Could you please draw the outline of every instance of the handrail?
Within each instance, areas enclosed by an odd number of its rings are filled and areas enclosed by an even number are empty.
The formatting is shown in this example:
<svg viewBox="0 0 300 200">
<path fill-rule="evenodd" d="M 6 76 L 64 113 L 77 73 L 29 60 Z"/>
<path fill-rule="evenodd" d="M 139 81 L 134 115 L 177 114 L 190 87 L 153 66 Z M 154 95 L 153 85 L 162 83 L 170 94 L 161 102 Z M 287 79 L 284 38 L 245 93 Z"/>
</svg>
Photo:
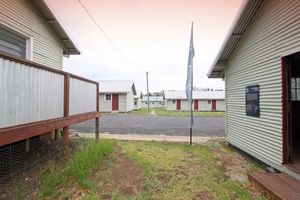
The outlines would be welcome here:
<svg viewBox="0 0 300 200">
<path fill-rule="evenodd" d="M 0 128 L 0 135 L 1 141 L 0 146 L 28 138 L 61 128 L 68 130 L 68 126 L 76 123 L 95 118 L 96 120 L 96 137 L 99 137 L 99 119 L 100 115 L 99 108 L 99 83 L 67 72 L 30 61 L 0 51 L 0 58 L 11 61 L 6 68 L 0 65 L 0 74 L 2 69 L 3 72 L 10 73 L 12 79 L 8 78 L 7 81 L 15 81 L 23 78 L 27 85 L 19 87 L 26 88 L 25 92 L 18 88 L 14 88 L 16 84 L 11 83 L 7 83 L 9 89 L 16 90 L 16 93 L 26 93 L 26 91 L 36 91 L 32 97 L 29 97 L 30 101 L 23 104 L 18 104 L 19 108 L 14 108 L 15 105 L 8 100 L 15 97 L 13 95 L 9 96 L 10 90 L 4 87 L 3 91 L 7 94 L 0 94 L 0 103 L 2 98 L 3 102 L 5 102 L 9 105 L 2 105 L 7 107 L 13 111 L 22 111 L 24 120 L 19 123 L 17 119 L 13 125 L 6 125 L 4 120 L 4 127 Z M 50 111 L 54 108 L 45 108 L 43 104 L 44 101 L 49 103 L 52 94 L 48 94 L 40 88 L 39 83 L 32 83 L 25 77 L 19 75 L 24 71 L 18 72 L 18 77 L 14 77 L 16 72 L 13 70 L 7 70 L 16 65 L 13 62 L 23 64 L 22 69 L 27 73 L 31 72 L 26 67 L 34 67 L 34 68 L 43 70 L 43 73 L 36 69 L 31 77 L 34 77 L 42 75 L 48 77 L 58 77 L 60 81 L 63 75 L 63 80 L 58 83 L 53 88 L 51 83 L 39 79 L 46 89 L 50 87 L 51 89 L 60 88 L 59 91 L 63 91 L 63 95 L 57 99 L 52 104 L 55 108 L 57 102 L 57 105 L 58 114 L 48 115 L 47 109 Z M 75 93 L 77 92 L 74 88 L 71 92 L 77 95 L 72 95 L 76 102 L 89 99 L 96 105 L 90 105 L 89 102 L 84 105 L 80 111 L 73 111 L 70 116 L 70 106 L 74 108 L 79 105 L 70 105 L 70 82 L 71 79 L 84 88 L 84 87 L 88 87 L 90 96 L 89 97 Z M 20 118 L 19 112 L 7 117 L 16 118 Z M 25 113 L 30 111 L 30 109 L 33 109 L 39 113 L 37 114 Z M 35 107 L 34 103 L 41 104 L 39 109 Z M 21 94 L 16 97 L 19 98 L 19 102 L 23 100 Z M 33 117 L 33 120 L 27 121 L 28 116 Z M 41 118 L 40 116 L 42 112 L 47 114 Z M 11 110 L 2 113 L 10 115 L 10 111 Z M 42 97 L 38 96 L 41 94 L 45 96 Z M 63 106 L 63 110 L 59 111 L 59 110 Z M 30 100 L 34 100 L 36 102 L 31 102 Z M 12 119 L 8 118 L 7 122 Z M 22 94 L 27 97 L 29 95 Z M 8 99 L 4 100 L 9 95 Z M 19 85 L 22 83 L 20 80 Z M 57 76 L 54 74 L 60 74 Z M 56 92 L 55 94 L 60 94 Z M 40 99 L 45 101 L 38 100 Z"/>
</svg>

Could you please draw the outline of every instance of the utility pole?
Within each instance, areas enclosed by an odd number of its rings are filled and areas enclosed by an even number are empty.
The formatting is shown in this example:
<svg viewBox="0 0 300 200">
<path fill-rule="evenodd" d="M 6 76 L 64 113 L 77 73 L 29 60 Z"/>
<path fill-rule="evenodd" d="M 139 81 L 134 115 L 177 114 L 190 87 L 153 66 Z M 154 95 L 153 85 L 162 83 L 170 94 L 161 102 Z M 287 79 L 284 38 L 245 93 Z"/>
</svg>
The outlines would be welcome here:
<svg viewBox="0 0 300 200">
<path fill-rule="evenodd" d="M 147 100 L 148 108 L 148 113 L 150 111 L 149 100 L 149 90 L 148 77 L 148 71 L 146 71 L 146 75 L 147 87 L 147 92 L 148 102 Z"/>
</svg>

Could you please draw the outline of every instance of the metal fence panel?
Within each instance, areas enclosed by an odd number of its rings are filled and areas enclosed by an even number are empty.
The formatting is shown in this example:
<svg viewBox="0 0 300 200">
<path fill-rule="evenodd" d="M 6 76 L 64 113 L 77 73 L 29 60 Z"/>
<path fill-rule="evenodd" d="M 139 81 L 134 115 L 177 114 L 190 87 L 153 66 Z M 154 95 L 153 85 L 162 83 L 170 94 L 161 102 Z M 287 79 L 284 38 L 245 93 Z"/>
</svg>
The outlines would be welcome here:
<svg viewBox="0 0 300 200">
<path fill-rule="evenodd" d="M 0 128 L 17 125 L 60 117 L 63 117 L 64 95 L 64 75 L 37 68 L 30 67 L 25 64 L 18 63 L 0 58 L 0 105 L 2 105 L 0 108 Z"/>
<path fill-rule="evenodd" d="M 70 79 L 70 107 L 69 114 L 71 115 L 80 114 L 82 113 L 96 111 L 96 102 L 98 93 L 96 88 L 96 84 L 94 83 L 88 82 L 72 77 Z"/>
</svg>

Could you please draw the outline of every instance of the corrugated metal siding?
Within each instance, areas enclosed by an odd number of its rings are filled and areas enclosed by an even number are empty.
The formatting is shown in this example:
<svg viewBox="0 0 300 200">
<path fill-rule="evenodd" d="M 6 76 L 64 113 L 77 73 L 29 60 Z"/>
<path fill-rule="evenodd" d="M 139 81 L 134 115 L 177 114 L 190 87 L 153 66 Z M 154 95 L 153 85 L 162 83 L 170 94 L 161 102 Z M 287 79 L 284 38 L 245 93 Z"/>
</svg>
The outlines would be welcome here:
<svg viewBox="0 0 300 200">
<path fill-rule="evenodd" d="M 64 76 L 62 75 L 24 65 L 0 58 L 0 106 L 0 128 L 43 120 L 55 118 L 63 116 Z"/>
<path fill-rule="evenodd" d="M 70 107 L 69 114 L 72 115 L 88 112 L 96 111 L 96 96 L 97 94 L 96 89 L 96 85 L 92 83 L 83 81 L 72 77 L 70 79 Z"/>
<path fill-rule="evenodd" d="M 241 40 L 229 60 L 226 75 L 227 127 L 228 141 L 245 151 L 253 155 L 274 167 L 280 167 L 282 162 L 282 109 L 281 72 L 281 56 L 294 49 L 300 50 L 300 1 L 275 1 L 265 0 L 261 5 Z M 245 86 L 260 84 L 260 118 L 246 116 L 245 111 Z"/>
<path fill-rule="evenodd" d="M 0 4 L 0 14 L 1 22 L 18 30 L 22 33 L 28 36 L 33 37 L 33 61 L 42 64 L 52 67 L 60 69 L 62 68 L 62 56 L 63 48 L 60 39 L 54 31 L 45 20 L 41 17 L 42 15 L 35 10 L 37 9 L 31 1 L 17 0 L 2 0 Z"/>
</svg>

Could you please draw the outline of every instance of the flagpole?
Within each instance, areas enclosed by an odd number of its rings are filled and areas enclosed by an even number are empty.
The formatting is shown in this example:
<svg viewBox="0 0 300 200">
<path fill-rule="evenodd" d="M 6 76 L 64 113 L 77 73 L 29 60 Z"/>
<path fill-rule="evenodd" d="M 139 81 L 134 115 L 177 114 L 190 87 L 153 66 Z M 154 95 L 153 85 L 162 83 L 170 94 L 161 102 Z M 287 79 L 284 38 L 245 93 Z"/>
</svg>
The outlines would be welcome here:
<svg viewBox="0 0 300 200">
<path fill-rule="evenodd" d="M 193 58 L 195 54 L 193 44 L 193 23 L 192 21 L 191 31 L 191 35 L 189 48 L 189 52 L 188 65 L 187 72 L 186 91 L 186 95 L 188 103 L 190 107 L 190 119 L 191 117 L 190 126 L 190 145 L 192 145 L 192 127 L 194 123 L 193 116 L 193 93 Z"/>
</svg>

